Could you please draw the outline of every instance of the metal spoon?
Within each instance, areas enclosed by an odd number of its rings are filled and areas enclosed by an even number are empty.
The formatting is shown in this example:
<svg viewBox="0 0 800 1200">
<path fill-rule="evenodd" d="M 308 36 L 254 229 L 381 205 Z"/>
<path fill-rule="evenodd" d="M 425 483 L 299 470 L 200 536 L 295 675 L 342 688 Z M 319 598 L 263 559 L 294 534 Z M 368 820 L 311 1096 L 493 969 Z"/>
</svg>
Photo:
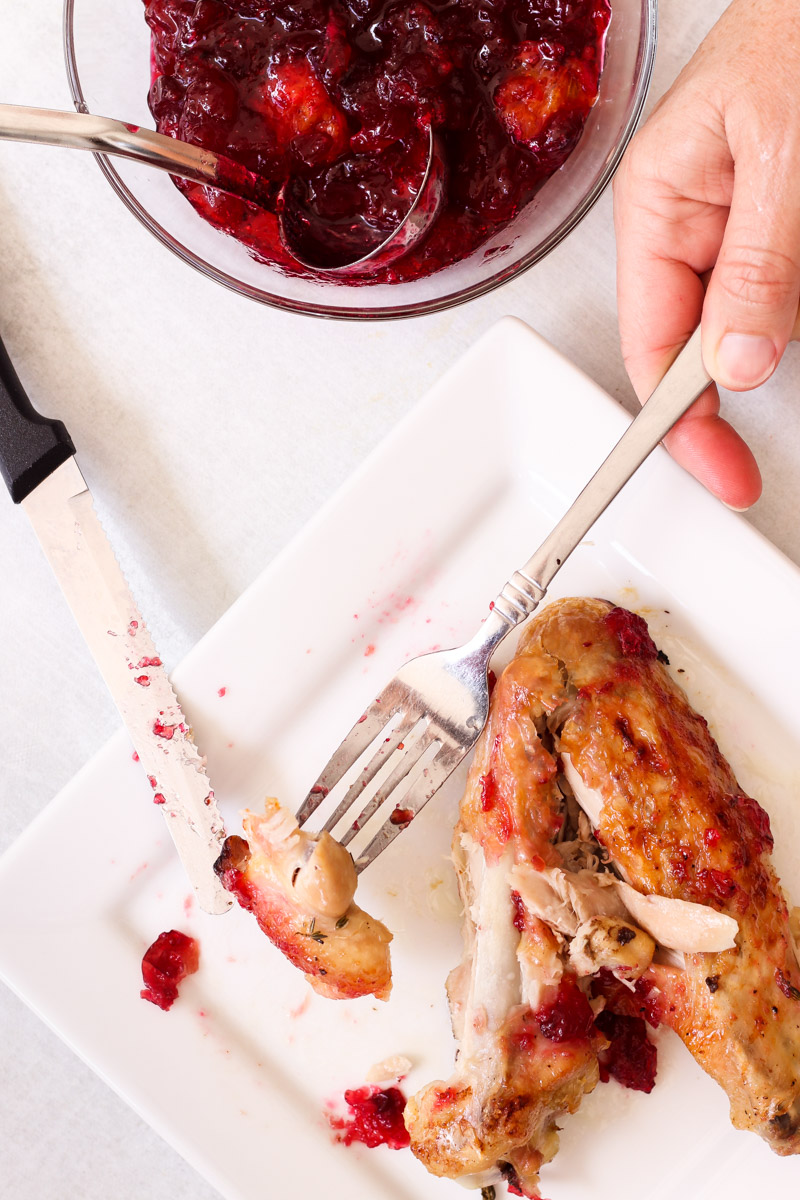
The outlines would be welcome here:
<svg viewBox="0 0 800 1200">
<path fill-rule="evenodd" d="M 366 270 L 386 266 L 404 255 L 424 237 L 439 213 L 444 196 L 446 169 L 439 139 L 429 124 L 427 131 L 428 142 L 426 160 L 419 187 L 407 213 L 397 226 L 368 252 L 354 259 L 341 259 L 334 265 L 327 265 L 324 258 L 315 259 L 309 255 L 309 243 L 302 237 L 304 209 L 294 198 L 291 179 L 284 184 L 278 196 L 278 209 L 281 237 L 284 245 L 294 259 L 309 270 L 327 275 L 341 276 L 362 274 Z M 330 262 L 330 248 L 320 247 L 326 258 Z"/>
<path fill-rule="evenodd" d="M 252 172 L 228 157 L 138 126 L 91 114 L 0 104 L 0 140 L 17 141 L 86 150 L 135 160 L 188 180 L 213 187 L 259 206 L 274 210 L 277 202 L 279 233 L 285 249 L 306 269 L 327 274 L 357 273 L 366 266 L 376 268 L 396 259 L 414 246 L 426 233 L 439 211 L 444 189 L 444 164 L 435 134 L 429 129 L 428 161 L 420 187 L 408 212 L 395 230 L 365 255 L 329 269 L 299 254 L 290 229 L 298 213 L 287 199 L 287 188 Z"/>
</svg>

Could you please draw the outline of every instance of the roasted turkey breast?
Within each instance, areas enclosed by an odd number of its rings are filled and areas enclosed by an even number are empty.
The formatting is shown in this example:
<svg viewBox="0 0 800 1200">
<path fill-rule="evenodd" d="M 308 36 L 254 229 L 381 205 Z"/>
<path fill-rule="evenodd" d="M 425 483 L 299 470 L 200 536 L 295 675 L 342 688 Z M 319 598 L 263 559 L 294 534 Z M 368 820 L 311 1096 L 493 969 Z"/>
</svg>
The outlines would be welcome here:
<svg viewBox="0 0 800 1200">
<path fill-rule="evenodd" d="M 800 1153 L 800 972 L 787 903 L 769 858 L 773 843 L 768 815 L 757 801 L 744 794 L 709 730 L 665 667 L 641 617 L 602 601 L 570 599 L 548 607 L 529 629 L 519 653 L 556 664 L 562 679 L 562 711 L 556 732 L 556 750 L 571 763 L 570 777 L 577 799 L 596 812 L 596 834 L 623 878 L 642 892 L 701 903 L 738 921 L 735 946 L 716 953 L 685 954 L 683 968 L 651 966 L 646 978 L 654 985 L 651 1010 L 676 1031 L 702 1067 L 724 1088 L 730 1099 L 733 1125 L 759 1133 L 778 1154 Z"/>
<path fill-rule="evenodd" d="M 656 1052 L 643 1038 L 644 1022 L 668 1024 L 729 1095 L 734 1125 L 757 1132 L 780 1154 L 800 1152 L 800 972 L 786 902 L 769 860 L 772 841 L 768 817 L 757 801 L 744 795 L 709 731 L 669 673 L 640 616 L 602 600 L 570 599 L 549 605 L 530 624 L 515 657 L 494 687 L 488 720 L 470 770 L 452 846 L 465 913 L 465 958 L 447 983 L 458 1053 L 454 1077 L 430 1085 L 410 1100 L 405 1114 L 413 1151 L 432 1172 L 482 1186 L 503 1175 L 525 1195 L 537 1196 L 538 1170 L 557 1150 L 557 1122 L 617 1064 L 619 1080 L 649 1091 Z M 635 1077 L 644 1063 L 650 1078 Z"/>
</svg>

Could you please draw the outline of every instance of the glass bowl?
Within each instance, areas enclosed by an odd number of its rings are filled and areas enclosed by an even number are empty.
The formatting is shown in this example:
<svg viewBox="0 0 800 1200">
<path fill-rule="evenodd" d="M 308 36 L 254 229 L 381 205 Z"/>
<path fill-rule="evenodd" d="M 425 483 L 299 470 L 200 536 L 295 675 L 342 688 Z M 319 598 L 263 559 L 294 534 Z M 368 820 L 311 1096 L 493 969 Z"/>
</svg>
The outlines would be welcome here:
<svg viewBox="0 0 800 1200">
<path fill-rule="evenodd" d="M 612 14 L 598 100 L 590 114 L 580 142 L 564 166 L 553 175 L 519 216 L 466 258 L 422 279 L 392 284 L 357 283 L 287 275 L 275 267 L 256 261 L 241 244 L 207 224 L 181 195 L 165 173 L 124 160 L 96 156 L 101 169 L 123 202 L 164 245 L 205 275 L 243 295 L 278 308 L 316 316 L 374 320 L 429 314 L 478 297 L 526 270 L 552 250 L 584 217 L 609 183 L 640 116 L 651 77 L 656 41 L 657 0 L 611 0 Z M 144 19 L 142 0 L 65 0 L 65 47 L 69 81 L 76 109 L 151 127 L 154 123 L 147 104 L 150 69 L 150 33 Z"/>
</svg>

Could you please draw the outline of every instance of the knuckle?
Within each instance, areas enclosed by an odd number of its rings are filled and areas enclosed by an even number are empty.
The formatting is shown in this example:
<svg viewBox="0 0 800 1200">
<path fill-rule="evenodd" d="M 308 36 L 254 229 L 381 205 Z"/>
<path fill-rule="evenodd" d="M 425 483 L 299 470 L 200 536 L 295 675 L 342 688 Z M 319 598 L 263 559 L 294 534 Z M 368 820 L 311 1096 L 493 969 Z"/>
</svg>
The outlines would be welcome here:
<svg viewBox="0 0 800 1200">
<path fill-rule="evenodd" d="M 774 249 L 747 247 L 738 247 L 727 251 L 718 264 L 716 281 L 726 299 L 737 304 L 758 309 L 778 310 L 796 301 L 800 268 L 792 257 Z"/>
</svg>

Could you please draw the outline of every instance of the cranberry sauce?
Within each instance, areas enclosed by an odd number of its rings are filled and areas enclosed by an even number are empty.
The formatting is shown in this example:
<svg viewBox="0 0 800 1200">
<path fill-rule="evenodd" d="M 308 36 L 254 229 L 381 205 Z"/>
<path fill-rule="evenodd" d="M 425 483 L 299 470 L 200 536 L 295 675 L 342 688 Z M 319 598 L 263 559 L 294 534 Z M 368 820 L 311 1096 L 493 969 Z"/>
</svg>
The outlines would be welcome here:
<svg viewBox="0 0 800 1200">
<path fill-rule="evenodd" d="M 642 617 L 624 608 L 617 606 L 610 611 L 603 620 L 606 627 L 616 636 L 622 653 L 627 657 L 650 661 L 658 658 L 658 651 L 651 637 L 646 623 Z"/>
<path fill-rule="evenodd" d="M 145 987 L 140 993 L 141 997 L 167 1011 L 178 997 L 178 986 L 185 977 L 197 971 L 199 963 L 199 946 L 196 940 L 176 930 L 172 930 L 161 934 L 146 952 L 142 961 L 142 971 Z"/>
<path fill-rule="evenodd" d="M 543 1035 L 554 1042 L 561 1042 L 588 1039 L 591 1034 L 594 1022 L 594 1014 L 584 994 L 572 980 L 565 978 L 560 983 L 556 999 L 551 1003 L 538 1009 L 534 1015 Z"/>
<path fill-rule="evenodd" d="M 402 1091 L 396 1087 L 381 1089 L 375 1086 L 366 1086 L 343 1093 L 349 1110 L 348 1118 L 329 1117 L 330 1125 L 338 1131 L 336 1139 L 349 1146 L 356 1140 L 372 1148 L 385 1144 L 392 1149 L 401 1149 L 409 1146 L 410 1138 L 403 1121 L 403 1113 L 406 1101 Z"/>
<path fill-rule="evenodd" d="M 179 185 L 202 216 L 246 245 L 256 257 L 294 268 L 279 242 L 274 212 L 281 186 L 290 178 L 293 195 L 301 195 L 311 237 L 352 257 L 370 250 L 402 221 L 419 187 L 430 124 L 439 132 L 447 165 L 447 199 L 427 239 L 399 261 L 370 275 L 385 282 L 424 276 L 467 255 L 514 217 L 574 149 L 597 94 L 604 36 L 611 13 L 606 0 L 292 0 L 145 0 L 146 19 L 152 31 L 152 82 L 148 101 L 160 131 L 227 155 L 270 182 L 267 212 L 211 189 L 183 182 Z"/>
<path fill-rule="evenodd" d="M 599 1054 L 600 1079 L 605 1082 L 612 1077 L 625 1087 L 649 1093 L 655 1085 L 657 1065 L 657 1048 L 648 1038 L 645 1020 L 640 1017 L 619 1014 L 607 1009 L 597 1015 L 596 1026 L 609 1040 L 609 1046 Z"/>
</svg>

